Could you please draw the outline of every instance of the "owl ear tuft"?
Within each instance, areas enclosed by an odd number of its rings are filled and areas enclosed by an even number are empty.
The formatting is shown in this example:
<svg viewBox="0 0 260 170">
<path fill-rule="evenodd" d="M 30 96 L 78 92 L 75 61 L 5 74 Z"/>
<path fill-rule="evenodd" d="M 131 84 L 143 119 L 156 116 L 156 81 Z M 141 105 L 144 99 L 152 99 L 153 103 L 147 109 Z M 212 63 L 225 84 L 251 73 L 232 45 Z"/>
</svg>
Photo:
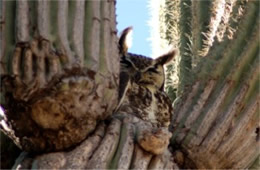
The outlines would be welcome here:
<svg viewBox="0 0 260 170">
<path fill-rule="evenodd" d="M 159 64 L 163 65 L 168 63 L 169 62 L 174 58 L 177 53 L 178 52 L 174 49 L 172 50 L 167 53 L 162 55 L 156 59 L 156 63 Z"/>
<path fill-rule="evenodd" d="M 131 34 L 133 29 L 131 25 L 130 27 L 128 27 L 122 31 L 122 32 L 119 39 L 119 50 L 120 54 L 125 55 L 130 47 L 131 45 L 131 37 L 132 39 Z"/>
</svg>

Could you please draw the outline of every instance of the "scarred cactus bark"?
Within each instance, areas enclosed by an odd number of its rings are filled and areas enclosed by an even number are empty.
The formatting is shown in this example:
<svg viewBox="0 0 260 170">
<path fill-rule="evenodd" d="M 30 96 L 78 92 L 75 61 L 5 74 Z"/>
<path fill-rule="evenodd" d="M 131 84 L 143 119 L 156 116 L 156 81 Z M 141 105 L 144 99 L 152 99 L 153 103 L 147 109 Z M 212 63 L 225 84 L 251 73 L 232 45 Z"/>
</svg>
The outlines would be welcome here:
<svg viewBox="0 0 260 170">
<path fill-rule="evenodd" d="M 92 135 L 91 135 L 78 146 L 68 151 L 58 152 L 34 156 L 29 154 L 23 153 L 21 154 L 13 168 L 34 169 L 32 168 L 42 169 L 40 168 L 54 169 L 106 169 L 108 168 L 115 169 L 178 169 L 178 167 L 174 162 L 172 155 L 168 149 L 164 150 L 164 152 L 158 155 L 144 150 L 140 145 L 136 143 L 136 137 L 139 133 L 136 124 L 148 124 L 139 119 L 129 115 L 118 115 L 105 123 L 100 123 Z"/>
<path fill-rule="evenodd" d="M 119 65 L 116 42 L 115 15 L 115 1 L 58 1 L 54 2 L 40 1 L 35 2 L 29 1 L 3 1 L 1 8 L 1 28 L 4 33 L 1 40 L 2 49 L 1 60 L 1 77 L 2 83 L 1 104 L 4 108 L 6 124 L 12 130 L 17 142 L 23 150 L 31 152 L 45 152 L 61 150 L 74 146 L 86 138 L 96 127 L 98 121 L 106 119 L 112 112 L 116 106 L 117 102 L 117 92 Z M 16 11 L 14 16 L 9 13 L 12 11 Z M 9 29 L 13 26 L 15 29 Z M 10 42 L 11 39 L 16 41 Z"/>
</svg>

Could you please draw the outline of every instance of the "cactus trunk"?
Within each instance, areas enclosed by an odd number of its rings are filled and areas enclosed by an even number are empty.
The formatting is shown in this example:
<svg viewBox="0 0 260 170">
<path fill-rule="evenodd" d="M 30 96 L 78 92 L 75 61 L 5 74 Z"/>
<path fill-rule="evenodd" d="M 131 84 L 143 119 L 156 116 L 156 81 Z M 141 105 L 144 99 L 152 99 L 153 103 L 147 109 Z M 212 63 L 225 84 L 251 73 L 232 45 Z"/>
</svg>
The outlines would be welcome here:
<svg viewBox="0 0 260 170">
<path fill-rule="evenodd" d="M 5 115 L 0 118 L 6 121 L 1 123 L 1 127 L 6 134 L 12 138 L 21 149 L 31 152 L 41 152 L 63 150 L 74 146 L 82 141 L 95 130 L 97 123 L 111 115 L 117 104 L 117 100 L 119 65 L 119 58 L 117 44 L 115 9 L 115 1 L 26 1 L 1 1 L 1 56 L 0 60 L 1 66 L 1 102 Z"/>
<path fill-rule="evenodd" d="M 179 56 L 172 65 L 168 66 L 168 79 L 166 89 L 172 99 L 176 98 L 174 105 L 174 111 L 170 129 L 173 133 L 170 146 L 174 154 L 167 150 L 160 155 L 156 155 L 143 150 L 136 141 L 138 134 L 143 133 L 150 128 L 147 123 L 129 115 L 117 114 L 110 117 L 117 104 L 119 61 L 117 46 L 115 10 L 115 1 L 111 0 L 103 1 L 40 1 L 0 1 L 1 25 L 1 34 L 0 38 L 1 46 L 0 66 L 1 82 L 1 104 L 5 113 L 0 115 L 1 121 L 0 126 L 3 132 L 8 136 L 22 149 L 30 153 L 22 152 L 12 168 L 54 168 L 58 169 L 109 168 L 121 168 L 162 169 L 179 168 L 174 164 L 175 160 L 181 168 L 259 168 L 259 27 L 259 1 L 232 0 L 228 1 L 202 1 L 180 0 L 176 1 L 164 0 L 159 3 L 166 3 L 159 6 L 164 12 L 159 12 L 161 42 L 167 42 L 179 49 Z M 5 138 L 1 138 L 1 146 L 7 147 L 0 154 L 11 153 Z M 21 151 L 16 149 L 15 153 L 6 159 L 12 160 Z M 13 162 L 11 160 L 7 166 L 2 168 L 9 168 Z M 172 79 L 172 75 L 180 77 Z"/>
<path fill-rule="evenodd" d="M 18 147 L 23 151 L 16 160 L 13 169 L 76 169 L 137 168 L 141 169 L 170 168 L 177 167 L 172 160 L 172 155 L 167 148 L 170 136 L 168 130 L 151 132 L 152 126 L 145 126 L 147 122 L 131 117 L 131 114 L 114 114 L 112 119 L 112 114 L 117 105 L 118 92 L 119 58 L 117 46 L 115 11 L 115 0 L 75 1 L 64 0 L 54 1 L 28 1 L 1 1 L 1 26 L 2 30 L 1 43 L 3 50 L 1 56 L 1 78 L 2 82 L 1 105 L 4 109 L 4 113 L 0 115 L 1 120 L 0 125 L 1 130 L 14 141 Z M 7 147 L 0 153 L 6 155 L 1 161 L 9 160 L 9 164 L 2 164 L 1 168 L 10 168 L 20 150 L 14 150 L 16 154 L 5 154 L 12 152 Z M 145 151 L 141 146 L 148 144 L 150 148 L 150 137 L 157 145 L 163 142 L 162 150 L 156 150 L 159 154 Z M 136 138 L 149 131 L 151 135 L 146 138 L 140 138 L 143 145 L 138 145 Z M 1 137 L 1 146 L 11 146 L 11 141 L 6 142 Z M 162 135 L 157 137 L 158 133 Z"/>
<path fill-rule="evenodd" d="M 226 168 L 248 168 L 256 161 L 259 156 L 259 44 L 259 1 L 192 1 L 184 0 L 176 5 L 180 8 L 179 27 L 181 34 L 173 34 L 171 39 L 180 39 L 178 48 L 180 53 L 179 85 L 177 99 L 174 106 L 174 112 L 171 129 L 173 133 L 172 142 L 172 146 L 177 148 L 183 152 L 187 160 L 180 163 L 185 168 L 215 168 L 219 169 Z M 177 19 L 173 17 L 173 22 Z"/>
</svg>

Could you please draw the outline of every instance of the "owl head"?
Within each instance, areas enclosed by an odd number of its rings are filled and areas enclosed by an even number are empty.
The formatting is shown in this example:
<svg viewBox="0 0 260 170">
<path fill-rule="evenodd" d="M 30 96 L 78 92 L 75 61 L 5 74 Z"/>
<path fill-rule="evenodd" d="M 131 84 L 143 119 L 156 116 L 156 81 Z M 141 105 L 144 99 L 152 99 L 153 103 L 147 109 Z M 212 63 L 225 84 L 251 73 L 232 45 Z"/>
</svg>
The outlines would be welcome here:
<svg viewBox="0 0 260 170">
<path fill-rule="evenodd" d="M 123 75 L 128 75 L 130 80 L 130 82 L 143 86 L 157 90 L 163 90 L 164 86 L 165 77 L 164 66 L 166 64 L 173 59 L 177 51 L 173 50 L 172 50 L 167 53 L 160 56 L 155 59 L 149 58 L 141 55 L 131 54 L 133 53 L 128 53 L 128 48 L 127 41 L 129 33 L 132 31 L 132 27 L 127 27 L 122 33 L 119 40 L 119 50 L 121 59 L 120 61 L 121 65 L 120 72 L 124 72 L 125 74 Z"/>
</svg>

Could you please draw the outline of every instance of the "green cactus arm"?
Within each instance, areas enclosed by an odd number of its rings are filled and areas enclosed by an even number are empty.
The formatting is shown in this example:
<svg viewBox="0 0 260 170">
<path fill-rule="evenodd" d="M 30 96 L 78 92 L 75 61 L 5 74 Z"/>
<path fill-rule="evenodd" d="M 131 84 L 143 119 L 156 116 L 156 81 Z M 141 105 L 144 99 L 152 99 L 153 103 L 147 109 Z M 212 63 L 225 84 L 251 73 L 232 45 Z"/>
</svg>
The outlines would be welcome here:
<svg viewBox="0 0 260 170">
<path fill-rule="evenodd" d="M 257 112 L 259 111 L 259 38 L 259 1 L 241 1 L 214 1 L 209 2 L 199 1 L 193 1 L 185 8 L 187 17 L 179 16 L 180 28 L 184 26 L 180 24 L 186 19 L 186 24 L 185 29 L 180 29 L 181 35 L 188 35 L 191 41 L 187 38 L 185 43 L 180 42 L 180 57 L 184 59 L 188 53 L 191 56 L 193 66 L 186 75 L 190 81 L 183 81 L 181 76 L 183 75 L 181 68 L 178 73 L 180 78 L 178 90 L 177 99 L 174 103 L 174 110 L 171 128 L 173 132 L 172 141 L 173 145 L 178 143 L 190 159 L 196 164 L 197 168 L 246 168 L 257 158 L 256 145 L 257 136 L 259 136 Z M 182 15 L 185 11 L 180 4 Z M 185 68 L 180 59 L 180 67 Z M 183 48 L 189 52 L 183 54 Z M 239 145 L 239 141 L 244 141 L 243 145 Z M 221 5 L 225 8 L 222 9 L 217 5 Z M 196 27 L 189 27 L 190 24 Z M 226 157 L 230 154 L 230 159 Z M 205 9 L 202 11 L 197 9 Z M 197 61 L 193 61 L 196 57 Z"/>
</svg>

